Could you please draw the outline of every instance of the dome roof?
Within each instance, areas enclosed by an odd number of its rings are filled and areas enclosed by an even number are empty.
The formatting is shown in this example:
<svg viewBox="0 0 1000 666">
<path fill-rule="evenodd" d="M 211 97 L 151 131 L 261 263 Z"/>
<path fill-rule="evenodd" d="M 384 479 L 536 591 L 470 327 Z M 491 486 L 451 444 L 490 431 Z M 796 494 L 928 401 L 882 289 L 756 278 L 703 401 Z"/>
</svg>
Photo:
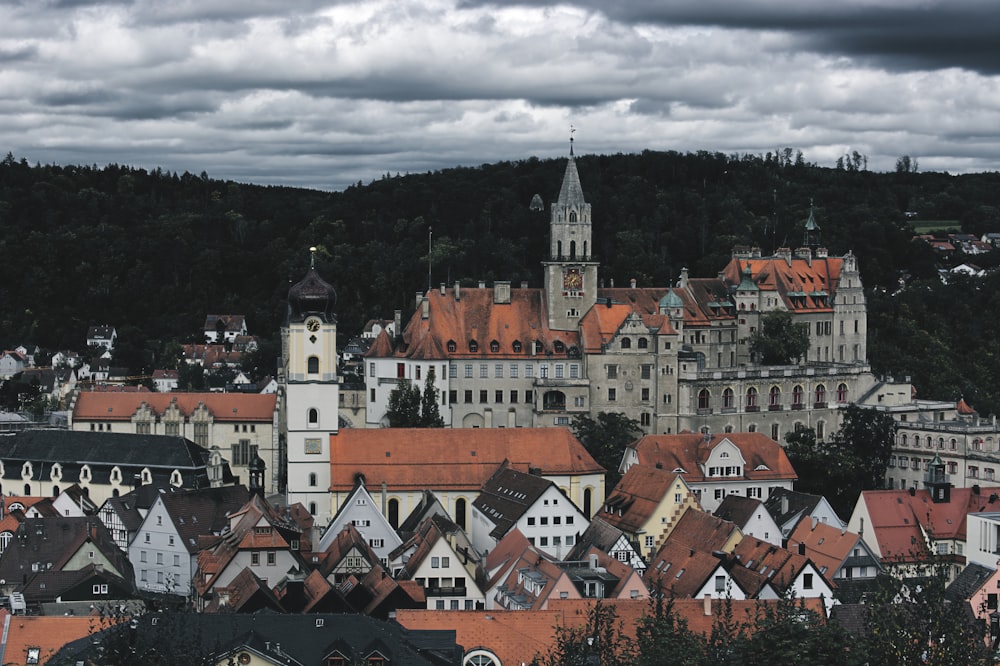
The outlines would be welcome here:
<svg viewBox="0 0 1000 666">
<path fill-rule="evenodd" d="M 288 292 L 289 320 L 301 319 L 310 314 L 321 315 L 327 322 L 335 319 L 333 308 L 336 304 L 337 296 L 334 287 L 321 278 L 315 269 L 311 268 L 302 280 L 290 288 Z"/>
<path fill-rule="evenodd" d="M 665 295 L 659 300 L 659 308 L 674 308 L 683 307 L 683 300 L 670 288 Z"/>
</svg>

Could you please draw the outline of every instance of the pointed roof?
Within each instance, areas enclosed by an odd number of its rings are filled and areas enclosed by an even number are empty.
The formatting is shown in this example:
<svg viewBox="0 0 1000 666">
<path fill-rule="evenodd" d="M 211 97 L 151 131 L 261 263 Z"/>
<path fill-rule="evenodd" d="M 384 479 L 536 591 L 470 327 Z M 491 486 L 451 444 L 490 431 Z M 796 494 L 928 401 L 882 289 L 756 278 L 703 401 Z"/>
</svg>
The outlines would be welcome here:
<svg viewBox="0 0 1000 666">
<path fill-rule="evenodd" d="M 551 486 L 555 486 L 552 482 L 539 476 L 518 471 L 504 465 L 499 468 L 496 473 L 486 481 L 480 494 L 473 502 L 473 506 L 496 525 L 490 533 L 490 536 L 496 539 L 502 538 Z"/>
<path fill-rule="evenodd" d="M 972 407 L 967 404 L 963 397 L 961 398 L 956 405 L 956 411 L 961 415 L 974 415 L 976 412 Z"/>
<path fill-rule="evenodd" d="M 679 474 L 651 465 L 633 465 L 626 472 L 617 485 L 608 496 L 601 510 L 596 514 L 613 526 L 629 532 L 635 532 L 646 524 L 654 514 L 668 492 L 679 482 L 688 490 L 687 485 Z"/>
<path fill-rule="evenodd" d="M 578 206 L 585 205 L 585 201 L 582 187 L 576 165 L 575 157 L 571 154 L 568 160 L 558 200 L 559 205 Z"/>
</svg>

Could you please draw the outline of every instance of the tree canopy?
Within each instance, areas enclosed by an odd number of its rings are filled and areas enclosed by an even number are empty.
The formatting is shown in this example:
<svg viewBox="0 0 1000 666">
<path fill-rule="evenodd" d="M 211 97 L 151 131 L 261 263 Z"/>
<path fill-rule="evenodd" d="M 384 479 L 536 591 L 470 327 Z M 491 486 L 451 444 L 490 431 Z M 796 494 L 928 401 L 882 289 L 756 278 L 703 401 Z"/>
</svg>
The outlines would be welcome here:
<svg viewBox="0 0 1000 666">
<path fill-rule="evenodd" d="M 638 421 L 616 412 L 599 412 L 595 418 L 585 414 L 576 415 L 571 426 L 572 432 L 599 464 L 607 470 L 606 483 L 609 488 L 614 488 L 621 476 L 618 471 L 625 448 L 644 433 Z"/>
<path fill-rule="evenodd" d="M 766 365 L 788 365 L 796 362 L 805 356 L 809 348 L 809 334 L 806 324 L 795 323 L 790 312 L 783 310 L 775 310 L 762 315 L 759 328 L 749 337 L 749 349 L 757 361 Z"/>
</svg>

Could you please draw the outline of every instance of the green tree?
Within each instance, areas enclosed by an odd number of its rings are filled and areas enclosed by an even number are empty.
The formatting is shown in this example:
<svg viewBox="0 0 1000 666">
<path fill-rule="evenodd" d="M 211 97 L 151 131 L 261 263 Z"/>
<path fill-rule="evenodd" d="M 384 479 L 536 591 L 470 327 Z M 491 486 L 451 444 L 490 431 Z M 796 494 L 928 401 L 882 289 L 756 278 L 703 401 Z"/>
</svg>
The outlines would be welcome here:
<svg viewBox="0 0 1000 666">
<path fill-rule="evenodd" d="M 398 382 L 396 386 L 390 393 L 386 415 L 390 427 L 397 428 L 404 428 L 421 427 L 420 407 L 421 403 L 421 394 L 419 389 L 408 380 L 404 379 Z"/>
<path fill-rule="evenodd" d="M 616 412 L 598 412 L 596 419 L 587 414 L 580 414 L 575 417 L 571 427 L 572 432 L 599 464 L 607 470 L 606 485 L 614 488 L 621 476 L 618 471 L 625 448 L 643 434 L 638 421 Z"/>
<path fill-rule="evenodd" d="M 803 492 L 824 496 L 840 516 L 850 515 L 862 486 L 864 463 L 858 460 L 855 452 L 846 448 L 835 438 L 829 442 L 818 442 L 812 427 L 785 434 L 785 451 L 797 474 L 796 489 Z"/>
<path fill-rule="evenodd" d="M 930 559 L 920 566 L 913 577 L 903 578 L 887 575 L 880 576 L 876 589 L 867 600 L 867 647 L 869 663 L 893 666 L 916 665 L 949 666 L 991 664 L 981 631 L 969 623 L 966 612 L 958 605 L 966 602 L 952 602 L 944 595 L 949 578 L 950 563 L 932 554 Z"/>
<path fill-rule="evenodd" d="M 625 666 L 635 663 L 632 643 L 623 636 L 622 624 L 613 605 L 604 604 L 599 599 L 589 611 L 587 624 L 579 627 L 557 626 L 555 633 L 556 642 L 555 648 L 545 663 L 549 666 L 590 666 L 597 663 L 603 666 Z"/>
<path fill-rule="evenodd" d="M 882 487 L 896 433 L 896 423 L 890 414 L 871 408 L 865 408 L 852 404 L 844 411 L 842 425 L 835 438 L 842 446 L 852 452 L 860 467 L 858 471 L 861 483 L 860 490 L 877 489 Z"/>
<path fill-rule="evenodd" d="M 704 637 L 694 633 L 689 629 L 686 621 L 674 609 L 673 598 L 665 599 L 661 594 L 650 599 L 650 613 L 640 619 L 637 629 L 636 654 L 635 666 L 658 666 L 663 663 L 663 655 L 670 655 L 670 663 L 679 666 L 697 666 L 705 661 L 706 655 L 706 643 Z"/>
<path fill-rule="evenodd" d="M 421 427 L 434 428 L 440 428 L 444 427 L 444 421 L 440 413 L 438 399 L 439 391 L 435 386 L 435 371 L 432 365 L 428 371 L 421 400 L 421 404 L 420 423 Z"/>
<path fill-rule="evenodd" d="M 805 356 L 809 348 L 809 335 L 807 325 L 795 323 L 790 312 L 782 310 L 777 310 L 761 315 L 759 328 L 749 337 L 749 349 L 758 362 L 765 365 L 788 365 Z"/>
</svg>

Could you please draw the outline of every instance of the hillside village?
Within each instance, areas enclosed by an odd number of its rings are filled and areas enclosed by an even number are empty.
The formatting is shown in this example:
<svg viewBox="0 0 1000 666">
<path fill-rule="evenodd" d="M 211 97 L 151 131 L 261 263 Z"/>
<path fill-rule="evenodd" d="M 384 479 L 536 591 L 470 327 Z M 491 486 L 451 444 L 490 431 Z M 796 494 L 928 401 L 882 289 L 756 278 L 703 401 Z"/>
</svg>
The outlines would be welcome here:
<svg viewBox="0 0 1000 666">
<path fill-rule="evenodd" d="M 240 362 L 261 344 L 245 314 L 205 313 L 204 343 L 183 345 L 179 369 L 158 369 L 146 377 L 113 365 L 117 323 L 95 322 L 80 335 L 90 356 L 22 344 L 0 355 L 0 377 L 13 410 L 0 413 L 0 587 L 7 600 L 0 663 L 45 663 L 48 658 L 92 660 L 94 625 L 79 620 L 102 614 L 103 648 L 124 640 L 132 654 L 183 635 L 221 635 L 215 645 L 197 644 L 213 664 L 444 664 L 487 666 L 549 662 L 567 628 L 588 633 L 598 600 L 614 609 L 631 637 L 656 599 L 667 599 L 695 634 L 708 635 L 726 610 L 774 607 L 789 599 L 862 640 L 872 633 L 872 606 L 880 579 L 891 578 L 917 589 L 939 570 L 956 616 L 983 648 L 996 646 L 1000 517 L 1000 426 L 962 400 L 917 399 L 907 377 L 878 376 L 869 365 L 867 299 L 855 255 L 832 256 L 822 243 L 822 222 L 811 208 L 797 246 L 764 253 L 757 247 L 735 247 L 715 278 L 690 277 L 686 268 L 668 285 L 617 284 L 601 277 L 586 191 L 571 150 L 549 217 L 542 286 L 502 281 L 420 287 L 407 316 L 399 309 L 355 332 L 338 332 L 336 279 L 312 266 L 287 289 L 278 367 L 269 376 L 249 377 Z M 834 442 L 852 405 L 892 419 L 895 431 L 880 488 L 861 490 L 850 514 L 838 513 L 827 498 L 797 489 L 799 476 L 784 447 L 788 435 L 810 430 L 819 444 Z M 631 442 L 605 467 L 572 428 L 579 418 L 618 413 L 636 425 Z M 393 427 L 402 390 L 415 388 L 443 427 Z M 777 314 L 788 317 L 803 345 L 778 356 L 759 343 Z M 956 236 L 947 242 L 926 238 L 935 252 L 987 253 L 998 239 Z M 156 618 L 167 611 L 191 613 L 166 640 Z M 178 390 L 196 376 L 204 383 L 202 391 Z"/>
</svg>

